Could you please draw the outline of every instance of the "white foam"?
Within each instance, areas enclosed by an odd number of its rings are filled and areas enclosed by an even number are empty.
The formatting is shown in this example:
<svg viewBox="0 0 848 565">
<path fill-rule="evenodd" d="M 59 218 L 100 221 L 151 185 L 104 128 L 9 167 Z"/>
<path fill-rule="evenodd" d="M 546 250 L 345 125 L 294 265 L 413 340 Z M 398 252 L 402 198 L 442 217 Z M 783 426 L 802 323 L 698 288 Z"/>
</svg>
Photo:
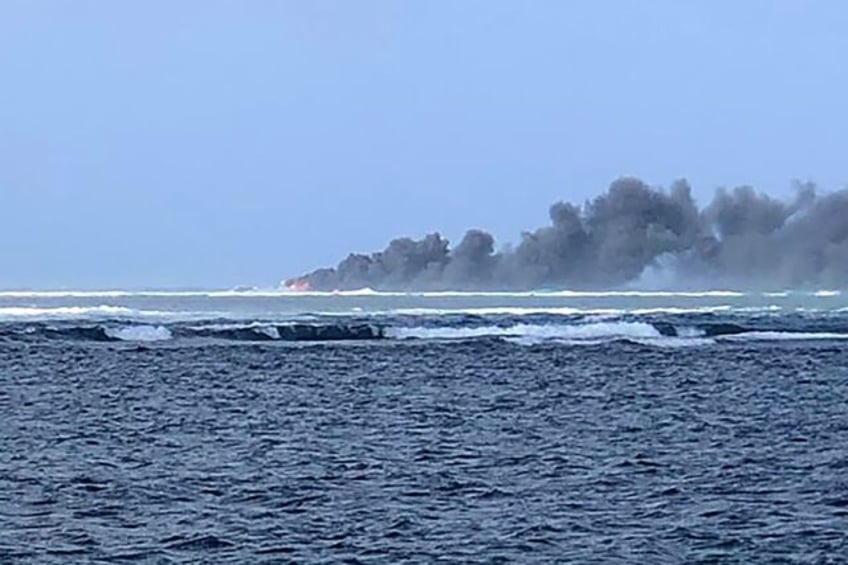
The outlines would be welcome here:
<svg viewBox="0 0 848 565">
<path fill-rule="evenodd" d="M 424 327 L 390 328 L 386 331 L 388 336 L 403 339 L 408 338 L 431 339 L 462 339 L 491 336 L 496 337 L 555 339 L 584 339 L 617 338 L 662 337 L 651 324 L 639 322 L 598 322 L 586 324 L 556 325 L 517 324 L 506 327 L 494 326 L 484 326 L 472 328 L 454 328 L 448 327 L 428 328 Z"/>
<path fill-rule="evenodd" d="M 270 329 L 271 327 L 265 322 L 260 321 L 244 322 L 233 321 L 226 323 L 203 323 L 196 325 L 188 326 L 188 329 L 195 330 L 223 331 L 230 330 L 239 330 L 246 329 L 257 330 Z"/>
<path fill-rule="evenodd" d="M 241 297 L 282 297 L 313 294 L 331 296 L 332 292 L 313 293 L 309 292 L 300 292 L 278 289 L 232 289 L 228 290 L 140 290 L 136 291 L 126 290 L 47 290 L 43 291 L 15 290 L 0 291 L 0 298 L 54 299 L 59 298 L 122 298 L 145 297 L 176 298 L 218 298 Z M 361 290 L 344 294 L 362 294 Z"/>
<path fill-rule="evenodd" d="M 389 315 L 426 316 L 457 315 L 492 316 L 500 315 L 509 316 L 519 316 L 544 314 L 557 315 L 579 315 L 586 314 L 617 315 L 624 314 L 625 310 L 617 309 L 584 309 L 568 307 L 518 307 L 500 306 L 495 307 L 447 308 L 403 308 L 382 312 L 380 314 Z"/>
<path fill-rule="evenodd" d="M 745 333 L 723 336 L 720 339 L 732 341 L 757 340 L 767 341 L 808 340 L 848 340 L 848 334 L 841 333 L 821 332 L 796 332 L 774 331 L 751 331 Z"/>
<path fill-rule="evenodd" d="M 507 342 L 525 346 L 531 346 L 548 343 L 555 343 L 565 345 L 585 346 L 602 344 L 608 342 L 608 340 L 600 339 L 546 339 L 538 337 L 526 336 L 520 337 L 508 337 L 504 338 Z"/>
<path fill-rule="evenodd" d="M 0 298 L 85 298 L 117 298 L 129 296 L 133 294 L 132 292 L 115 290 L 109 291 L 87 291 L 57 290 L 39 291 L 17 290 L 8 290 L 4 291 L 0 291 Z"/>
<path fill-rule="evenodd" d="M 368 287 L 355 290 L 317 291 L 298 291 L 286 288 L 252 288 L 189 290 L 125 290 L 117 289 L 95 290 L 10 290 L 0 291 L 0 298 L 115 298 L 138 297 L 205 297 L 209 298 L 250 297 L 344 296 L 355 297 L 490 297 L 516 298 L 537 297 L 584 298 L 644 297 L 686 297 L 690 298 L 713 297 L 737 298 L 751 295 L 742 291 L 722 289 L 677 291 L 673 290 L 564 290 L 502 291 L 460 291 L 456 290 L 436 291 L 378 291 Z M 813 296 L 838 296 L 842 292 L 835 290 L 819 290 Z M 762 296 L 784 297 L 789 295 L 789 291 L 756 293 Z"/>
<path fill-rule="evenodd" d="M 663 307 L 629 309 L 615 308 L 586 308 L 564 307 L 513 307 L 509 306 L 458 308 L 403 308 L 375 313 L 379 315 L 435 316 L 448 315 L 465 315 L 488 316 L 502 315 L 507 316 L 547 315 L 578 316 L 594 316 L 611 317 L 629 314 L 636 315 L 671 314 L 692 314 L 713 313 L 730 311 L 734 308 L 729 305 L 718 305 L 716 306 L 694 307 L 690 308 L 669 306 Z"/>
<path fill-rule="evenodd" d="M 691 326 L 674 326 L 678 337 L 683 338 L 700 338 L 704 336 L 706 332 L 702 329 L 697 327 Z"/>
<path fill-rule="evenodd" d="M 632 342 L 653 347 L 668 348 L 699 347 L 715 344 L 715 340 L 708 338 L 670 337 L 629 337 L 628 335 L 627 339 Z M 536 337 L 508 337 L 504 340 L 518 345 L 531 346 L 547 343 L 553 343 L 562 345 L 577 346 L 583 346 L 598 345 L 610 342 L 610 338 L 602 339 L 566 339 L 562 338 L 550 339 L 544 339 Z"/>
<path fill-rule="evenodd" d="M 584 291 L 566 290 L 506 291 L 411 291 L 404 292 L 396 291 L 376 291 L 369 288 L 355 290 L 317 291 L 308 291 L 282 290 L 275 293 L 287 296 L 355 296 L 400 297 L 450 298 L 485 297 L 508 298 L 604 298 L 627 297 L 645 297 L 649 298 L 662 297 L 685 297 L 689 298 L 718 297 L 735 298 L 747 296 L 747 294 L 739 291 L 725 290 L 685 291 L 631 290 Z M 256 291 L 250 291 L 246 293 L 256 295 Z"/>
<path fill-rule="evenodd" d="M 120 317 L 131 316 L 137 312 L 128 308 L 115 306 L 101 305 L 92 307 L 71 306 L 61 307 L 0 307 L 0 319 L 14 319 L 21 318 L 25 319 L 44 318 L 54 319 L 61 318 L 102 317 L 107 316 Z"/>
<path fill-rule="evenodd" d="M 657 347 L 666 348 L 699 347 L 715 344 L 715 340 L 710 338 L 680 336 L 678 337 L 646 338 L 636 338 L 632 340 L 637 343 Z"/>
<path fill-rule="evenodd" d="M 625 311 L 630 314 L 637 315 L 670 314 L 678 315 L 687 314 L 701 314 L 733 311 L 733 307 L 729 305 L 719 305 L 715 306 L 695 307 L 692 308 L 674 307 L 639 308 Z"/>
<path fill-rule="evenodd" d="M 256 327 L 254 331 L 265 335 L 275 340 L 279 340 L 281 336 L 277 327 L 273 326 L 260 326 Z"/>
<path fill-rule="evenodd" d="M 835 290 L 820 290 L 812 294 L 816 297 L 833 297 L 842 295 L 841 291 Z"/>
<path fill-rule="evenodd" d="M 573 297 L 688 297 L 692 298 L 707 297 L 716 297 L 733 298 L 747 296 L 743 292 L 727 290 L 682 291 L 662 291 L 658 290 L 650 291 L 628 290 L 626 291 L 560 291 L 551 293 L 552 296 Z"/>
<path fill-rule="evenodd" d="M 196 313 L 172 312 L 153 310 L 137 310 L 121 306 L 104 305 L 96 306 L 70 306 L 48 307 L 22 306 L 8 306 L 0 307 L 0 321 L 8 321 L 25 320 L 32 321 L 45 320 L 108 319 L 160 320 L 176 320 L 198 318 L 209 318 L 213 313 Z"/>
<path fill-rule="evenodd" d="M 369 287 L 365 287 L 357 290 L 341 291 L 337 291 L 333 294 L 343 294 L 347 296 L 372 296 L 380 294 L 379 292 Z"/>
<path fill-rule="evenodd" d="M 741 307 L 734 310 L 737 312 L 747 313 L 770 312 L 779 312 L 783 310 L 782 306 L 772 304 L 767 306 L 761 306 Z"/>
<path fill-rule="evenodd" d="M 105 332 L 112 337 L 125 341 L 160 341 L 172 339 L 172 334 L 169 329 L 163 326 L 146 326 L 129 326 L 116 329 L 109 329 Z"/>
</svg>

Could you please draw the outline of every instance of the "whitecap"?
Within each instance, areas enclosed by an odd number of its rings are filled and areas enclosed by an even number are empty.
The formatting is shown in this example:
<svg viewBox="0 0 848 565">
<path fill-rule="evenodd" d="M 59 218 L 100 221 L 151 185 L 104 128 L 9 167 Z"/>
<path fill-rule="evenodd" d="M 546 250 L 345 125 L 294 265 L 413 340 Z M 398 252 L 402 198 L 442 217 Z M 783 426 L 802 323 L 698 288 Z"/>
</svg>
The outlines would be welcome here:
<svg viewBox="0 0 848 565">
<path fill-rule="evenodd" d="M 715 340 L 711 338 L 688 336 L 682 336 L 676 337 L 648 338 L 635 338 L 630 341 L 637 343 L 654 347 L 669 348 L 694 347 L 701 347 L 715 344 Z"/>
<path fill-rule="evenodd" d="M 265 335 L 274 340 L 279 340 L 281 336 L 277 327 L 273 326 L 259 326 L 254 329 L 255 332 Z"/>
<path fill-rule="evenodd" d="M 138 313 L 130 308 L 116 306 L 100 305 L 91 307 L 75 306 L 51 307 L 12 306 L 0 307 L 0 319 L 13 319 L 22 318 L 26 319 L 43 318 L 51 319 L 64 318 L 101 317 L 107 316 L 114 317 L 130 316 Z"/>
<path fill-rule="evenodd" d="M 482 337 L 528 337 L 544 339 L 555 339 L 559 338 L 570 339 L 622 338 L 645 337 L 662 337 L 656 328 L 649 323 L 637 322 L 598 322 L 585 324 L 558 325 L 516 324 L 509 326 L 453 327 L 405 327 L 387 328 L 386 336 L 402 339 L 410 338 L 429 339 L 462 339 Z"/>
<path fill-rule="evenodd" d="M 170 330 L 163 326 L 153 326 L 143 325 L 141 326 L 129 326 L 113 329 L 106 330 L 107 335 L 120 340 L 127 341 L 162 341 L 172 339 L 172 334 Z"/>
<path fill-rule="evenodd" d="M 818 297 L 831 297 L 840 296 L 842 293 L 838 290 L 820 290 L 813 293 L 813 296 Z"/>
<path fill-rule="evenodd" d="M 0 321 L 7 321 L 26 320 L 30 321 L 49 320 L 70 320 L 85 319 L 92 320 L 115 319 L 138 320 L 183 320 L 203 318 L 208 319 L 213 313 L 172 312 L 155 310 L 138 310 L 122 306 L 106 305 L 98 305 L 96 306 L 65 306 L 49 307 L 27 306 L 6 306 L 0 307 Z"/>
<path fill-rule="evenodd" d="M 720 339 L 731 341 L 743 341 L 747 340 L 758 341 L 774 341 L 805 340 L 848 340 L 848 334 L 844 333 L 822 332 L 801 332 L 779 331 L 751 331 L 733 335 L 721 336 Z"/>
</svg>

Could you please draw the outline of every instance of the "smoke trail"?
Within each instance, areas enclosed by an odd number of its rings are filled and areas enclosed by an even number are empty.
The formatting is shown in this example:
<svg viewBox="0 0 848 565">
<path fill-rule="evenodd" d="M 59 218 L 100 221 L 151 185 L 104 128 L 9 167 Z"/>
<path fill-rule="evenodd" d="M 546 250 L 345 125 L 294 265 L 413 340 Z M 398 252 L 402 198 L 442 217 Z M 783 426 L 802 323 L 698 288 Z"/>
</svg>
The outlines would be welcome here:
<svg viewBox="0 0 848 565">
<path fill-rule="evenodd" d="M 384 250 L 369 254 L 351 254 L 334 268 L 325 268 L 285 282 L 289 287 L 325 290 L 371 287 L 377 289 L 468 289 L 611 288 L 634 283 L 649 274 L 654 281 L 659 270 L 667 271 L 663 284 L 677 286 L 730 286 L 752 288 L 821 286 L 840 287 L 848 285 L 848 189 L 819 196 L 811 183 L 796 185 L 796 199 L 787 203 L 745 186 L 731 190 L 719 189 L 706 207 L 699 209 L 685 180 L 676 181 L 668 190 L 650 187 L 636 177 L 615 180 L 606 192 L 581 206 L 560 201 L 549 208 L 550 225 L 522 234 L 518 244 L 497 251 L 494 236 L 480 229 L 469 230 L 455 248 L 436 232 L 418 240 L 405 237 L 392 240 Z"/>
</svg>

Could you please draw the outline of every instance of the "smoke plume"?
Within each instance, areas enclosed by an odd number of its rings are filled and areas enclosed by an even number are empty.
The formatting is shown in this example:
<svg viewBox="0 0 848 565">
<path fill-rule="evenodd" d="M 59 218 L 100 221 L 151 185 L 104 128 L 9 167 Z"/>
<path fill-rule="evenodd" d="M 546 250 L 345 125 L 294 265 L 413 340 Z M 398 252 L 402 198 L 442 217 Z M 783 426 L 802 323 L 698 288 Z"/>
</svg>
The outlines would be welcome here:
<svg viewBox="0 0 848 565">
<path fill-rule="evenodd" d="M 322 290 L 371 288 L 386 290 L 427 290 L 450 289 L 488 290 L 560 288 L 612 288 L 650 283 L 650 274 L 663 273 L 664 286 L 685 287 L 786 288 L 848 286 L 848 189 L 820 195 L 812 184 L 798 184 L 793 201 L 782 201 L 743 185 L 732 190 L 719 189 L 706 207 L 699 209 L 685 180 L 675 181 L 668 190 L 651 187 L 637 178 L 622 178 L 613 182 L 605 193 L 581 205 L 559 202 L 550 207 L 550 225 L 522 234 L 518 244 L 497 250 L 494 236 L 480 229 L 470 229 L 455 247 L 436 232 L 418 240 L 405 237 L 391 241 L 384 250 L 369 254 L 351 254 L 334 268 L 325 268 L 285 282 L 288 287 Z"/>
</svg>

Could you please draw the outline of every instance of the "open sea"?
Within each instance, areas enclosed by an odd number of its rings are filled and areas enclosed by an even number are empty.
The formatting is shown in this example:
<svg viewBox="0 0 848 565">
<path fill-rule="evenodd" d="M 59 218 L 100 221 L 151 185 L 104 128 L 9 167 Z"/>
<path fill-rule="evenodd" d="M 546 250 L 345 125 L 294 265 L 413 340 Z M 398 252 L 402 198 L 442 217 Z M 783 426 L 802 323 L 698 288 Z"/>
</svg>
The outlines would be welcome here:
<svg viewBox="0 0 848 565">
<path fill-rule="evenodd" d="M 288 293 L 276 291 L 165 292 L 0 292 L 0 563 L 848 563 L 848 295 L 833 291 L 750 293 L 737 292 L 335 293 Z"/>
</svg>

